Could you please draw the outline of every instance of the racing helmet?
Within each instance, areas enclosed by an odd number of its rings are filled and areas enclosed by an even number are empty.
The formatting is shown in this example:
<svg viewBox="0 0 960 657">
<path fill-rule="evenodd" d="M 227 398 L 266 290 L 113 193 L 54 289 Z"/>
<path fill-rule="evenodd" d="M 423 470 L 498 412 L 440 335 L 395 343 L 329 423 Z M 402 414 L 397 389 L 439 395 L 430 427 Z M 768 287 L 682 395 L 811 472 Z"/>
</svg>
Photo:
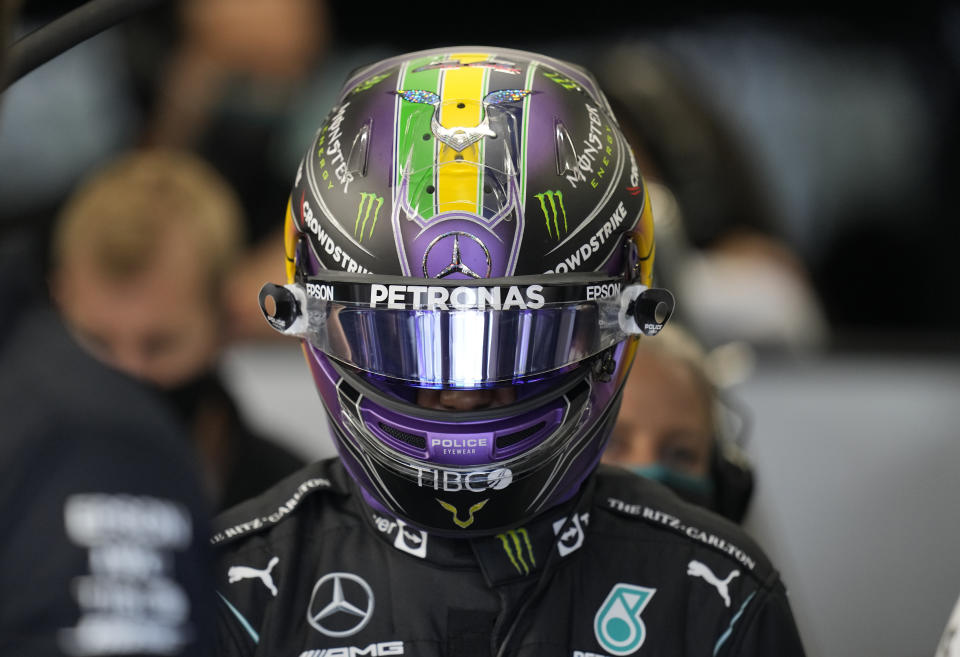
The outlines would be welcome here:
<svg viewBox="0 0 960 657">
<path fill-rule="evenodd" d="M 276 330 L 302 339 L 303 350 L 328 416 L 332 437 L 345 467 L 372 506 L 430 533 L 459 536 L 483 535 L 516 526 L 573 496 L 598 462 L 616 417 L 622 387 L 639 335 L 656 335 L 673 310 L 673 296 L 651 286 L 654 246 L 651 206 L 633 154 L 593 77 L 579 66 L 529 52 L 489 47 L 453 47 L 395 56 L 352 72 L 300 164 L 287 208 L 285 232 L 288 283 L 264 285 L 259 298 L 264 315 Z"/>
</svg>

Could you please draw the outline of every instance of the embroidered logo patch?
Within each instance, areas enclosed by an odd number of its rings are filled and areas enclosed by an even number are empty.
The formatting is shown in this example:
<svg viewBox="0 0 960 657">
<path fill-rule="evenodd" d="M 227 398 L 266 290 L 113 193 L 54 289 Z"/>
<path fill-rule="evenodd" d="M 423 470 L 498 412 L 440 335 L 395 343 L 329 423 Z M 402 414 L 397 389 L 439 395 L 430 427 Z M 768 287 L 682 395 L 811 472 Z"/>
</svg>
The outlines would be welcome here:
<svg viewBox="0 0 960 657">
<path fill-rule="evenodd" d="M 640 615 L 657 590 L 625 583 L 618 583 L 611 590 L 595 616 L 595 636 L 599 644 L 610 654 L 620 656 L 633 654 L 642 646 L 646 637 L 646 627 Z"/>
</svg>

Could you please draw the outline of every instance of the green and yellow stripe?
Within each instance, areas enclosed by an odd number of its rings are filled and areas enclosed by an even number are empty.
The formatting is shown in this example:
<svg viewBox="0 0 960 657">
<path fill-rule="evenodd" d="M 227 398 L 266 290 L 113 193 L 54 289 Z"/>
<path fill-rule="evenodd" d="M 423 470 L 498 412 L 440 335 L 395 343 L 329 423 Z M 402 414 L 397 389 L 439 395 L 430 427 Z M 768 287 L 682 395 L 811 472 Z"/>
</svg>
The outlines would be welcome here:
<svg viewBox="0 0 960 657">
<path fill-rule="evenodd" d="M 409 167 L 412 172 L 432 166 L 435 161 L 440 164 L 433 180 L 411 179 L 410 204 L 419 208 L 422 218 L 429 219 L 440 209 L 444 212 L 457 210 L 478 213 L 482 211 L 482 170 L 468 162 L 483 162 L 483 141 L 473 144 L 460 153 L 435 138 L 430 129 L 434 108 L 429 105 L 399 101 L 398 117 L 397 180 L 398 184 L 401 168 Z M 489 82 L 490 70 L 483 67 L 470 67 L 414 71 L 425 65 L 447 60 L 458 60 L 463 64 L 489 60 L 490 53 L 453 52 L 445 55 L 426 56 L 408 62 L 398 78 L 398 91 L 417 89 L 437 93 L 441 97 L 440 124 L 447 128 L 478 125 L 484 119 L 481 101 L 486 93 Z M 460 99 L 475 101 L 458 106 L 455 101 Z M 458 161 L 461 154 L 464 162 Z"/>
<path fill-rule="evenodd" d="M 438 170 L 437 187 L 437 202 L 444 211 L 462 211 L 478 213 L 481 197 L 481 170 L 467 162 L 482 162 L 482 140 L 457 153 L 453 148 L 439 143 L 438 163 L 442 165 Z M 489 75 L 488 69 L 464 67 L 446 70 L 443 77 L 440 120 L 441 125 L 446 128 L 461 126 L 477 126 L 483 119 L 483 110 L 480 102 L 484 96 Z M 449 58 L 465 64 L 488 60 L 489 53 L 464 53 L 450 53 Z M 456 103 L 443 104 L 457 99 L 467 99 L 477 101 L 472 103 L 464 103 L 462 108 Z M 463 163 L 457 161 L 457 155 L 462 155 Z"/>
</svg>

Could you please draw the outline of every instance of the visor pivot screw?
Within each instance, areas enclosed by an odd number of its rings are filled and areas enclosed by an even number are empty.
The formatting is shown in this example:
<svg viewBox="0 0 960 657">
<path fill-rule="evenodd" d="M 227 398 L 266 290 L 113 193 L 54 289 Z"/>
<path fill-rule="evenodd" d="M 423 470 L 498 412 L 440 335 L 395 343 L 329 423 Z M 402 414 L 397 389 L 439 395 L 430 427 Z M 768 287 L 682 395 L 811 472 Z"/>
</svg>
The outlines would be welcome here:
<svg viewBox="0 0 960 657">
<path fill-rule="evenodd" d="M 261 289 L 259 296 L 259 301 L 263 315 L 275 330 L 282 332 L 291 327 L 300 313 L 300 305 L 293 293 L 283 287 L 268 282 Z"/>
</svg>

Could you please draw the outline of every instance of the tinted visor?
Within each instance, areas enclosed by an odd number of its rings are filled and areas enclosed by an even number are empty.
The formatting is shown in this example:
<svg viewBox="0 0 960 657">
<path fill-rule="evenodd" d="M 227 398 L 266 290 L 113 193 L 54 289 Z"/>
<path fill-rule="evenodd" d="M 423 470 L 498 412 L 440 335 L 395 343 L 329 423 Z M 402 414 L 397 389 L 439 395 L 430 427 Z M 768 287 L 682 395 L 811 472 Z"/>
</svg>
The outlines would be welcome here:
<svg viewBox="0 0 960 657">
<path fill-rule="evenodd" d="M 633 334 L 658 332 L 672 311 L 673 299 L 666 290 L 649 290 L 641 285 L 627 285 L 621 278 L 591 278 L 580 275 L 564 276 L 545 284 L 542 277 L 466 280 L 430 280 L 385 276 L 373 284 L 370 277 L 340 277 L 331 272 L 324 277 L 281 287 L 269 283 L 260 291 L 261 306 L 268 321 L 281 333 L 301 337 L 329 356 L 365 372 L 414 385 L 429 387 L 473 388 L 530 380 L 579 362 L 614 345 Z M 637 321 L 637 313 L 655 297 L 664 299 L 651 321 Z M 267 311 L 270 297 L 276 311 Z"/>
</svg>

